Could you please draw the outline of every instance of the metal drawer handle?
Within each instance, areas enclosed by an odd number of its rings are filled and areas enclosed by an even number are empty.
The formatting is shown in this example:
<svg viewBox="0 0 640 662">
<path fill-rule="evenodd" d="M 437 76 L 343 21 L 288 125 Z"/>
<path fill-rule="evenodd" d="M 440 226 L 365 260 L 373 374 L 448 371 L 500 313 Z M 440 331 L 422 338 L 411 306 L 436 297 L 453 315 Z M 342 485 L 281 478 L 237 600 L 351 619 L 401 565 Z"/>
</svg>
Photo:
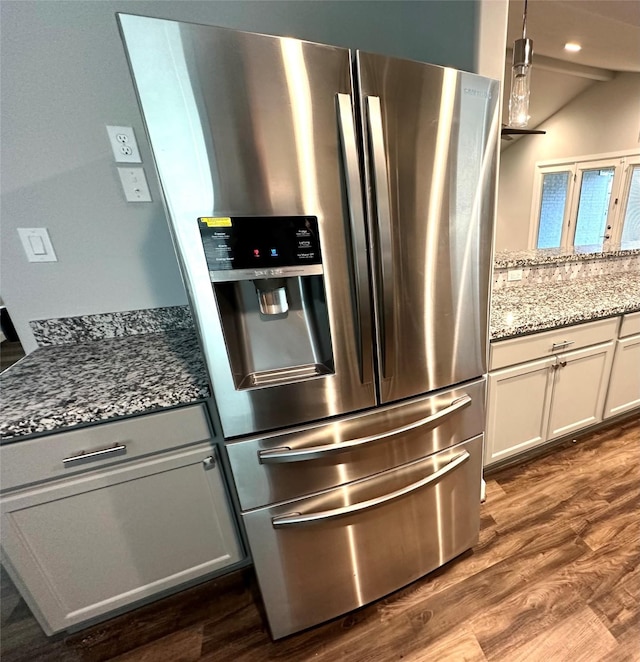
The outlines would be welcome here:
<svg viewBox="0 0 640 662">
<path fill-rule="evenodd" d="M 405 487 L 383 496 L 340 508 L 303 515 L 298 513 L 272 518 L 272 526 L 276 528 L 314 523 L 348 515 L 383 505 L 391 501 L 409 494 L 434 482 L 468 460 L 470 456 L 468 451 L 464 451 L 455 457 L 446 465 L 429 476 Z"/>
<path fill-rule="evenodd" d="M 76 466 L 76 465 L 101 459 L 108 456 L 122 455 L 126 453 L 126 445 L 122 444 L 116 444 L 114 446 L 87 453 L 84 452 L 78 455 L 63 459 L 63 464 L 65 467 Z"/>
<path fill-rule="evenodd" d="M 468 394 L 464 394 L 455 399 L 445 408 L 427 417 L 398 428 L 378 434 L 351 440 L 335 444 L 329 444 L 298 449 L 278 448 L 258 451 L 258 458 L 261 463 L 280 463 L 293 462 L 320 458 L 330 454 L 340 453 L 380 440 L 401 434 L 410 430 L 439 421 L 451 415 L 457 411 L 471 404 L 472 400 Z"/>
<path fill-rule="evenodd" d="M 561 342 L 552 344 L 551 352 L 561 349 L 564 349 L 569 346 L 576 343 L 574 342 L 576 341 L 563 341 Z"/>
</svg>

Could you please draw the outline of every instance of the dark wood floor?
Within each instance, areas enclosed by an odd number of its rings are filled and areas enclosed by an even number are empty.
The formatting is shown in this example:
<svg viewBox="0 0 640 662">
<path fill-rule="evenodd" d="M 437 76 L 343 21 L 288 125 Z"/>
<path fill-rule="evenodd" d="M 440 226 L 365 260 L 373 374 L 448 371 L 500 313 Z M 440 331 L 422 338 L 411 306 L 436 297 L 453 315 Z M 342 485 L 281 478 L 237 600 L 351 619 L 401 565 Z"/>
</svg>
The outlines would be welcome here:
<svg viewBox="0 0 640 662">
<path fill-rule="evenodd" d="M 488 480 L 488 499 L 483 507 L 480 543 L 471 551 L 426 578 L 382 600 L 322 626 L 275 643 L 270 640 L 260 614 L 253 575 L 250 570 L 215 580 L 76 634 L 45 638 L 4 574 L 2 581 L 2 662 L 71 661 L 165 662 L 286 660 L 291 661 L 470 661 L 619 662 L 640 660 L 640 419 L 635 420 L 566 444 L 542 458 L 497 473 Z"/>
</svg>

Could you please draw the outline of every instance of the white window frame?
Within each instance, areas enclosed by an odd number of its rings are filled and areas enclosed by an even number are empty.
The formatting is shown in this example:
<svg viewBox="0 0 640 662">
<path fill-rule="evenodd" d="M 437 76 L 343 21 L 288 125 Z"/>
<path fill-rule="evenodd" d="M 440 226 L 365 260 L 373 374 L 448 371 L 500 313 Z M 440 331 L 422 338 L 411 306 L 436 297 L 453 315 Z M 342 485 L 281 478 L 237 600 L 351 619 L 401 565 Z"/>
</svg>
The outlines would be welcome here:
<svg viewBox="0 0 640 662">
<path fill-rule="evenodd" d="M 566 158 L 537 162 L 535 167 L 534 184 L 529 230 L 529 248 L 537 250 L 542 194 L 543 178 L 545 174 L 557 172 L 571 172 L 566 198 L 560 245 L 559 249 L 565 252 L 573 250 L 583 171 L 601 168 L 615 168 L 605 233 L 610 237 L 603 237 L 603 250 L 607 250 L 620 243 L 631 181 L 632 167 L 640 164 L 640 153 L 636 150 L 625 150 L 617 152 Z"/>
<path fill-rule="evenodd" d="M 619 194 L 618 198 L 614 202 L 615 212 L 611 240 L 612 245 L 619 245 L 622 238 L 624 218 L 625 218 L 629 201 L 629 197 L 633 168 L 640 167 L 640 154 L 635 154 L 624 159 L 624 172 L 621 178 Z"/>
<path fill-rule="evenodd" d="M 567 230 L 567 244 L 568 248 L 575 246 L 575 238 L 580 198 L 584 173 L 587 171 L 607 169 L 613 169 L 613 178 L 611 192 L 603 236 L 602 249 L 606 252 L 613 244 L 611 237 L 613 232 L 615 205 L 614 201 L 619 199 L 619 191 L 624 172 L 621 166 L 621 158 L 616 159 L 606 159 L 582 162 L 577 164 L 576 171 L 574 176 L 572 201 Z"/>
<path fill-rule="evenodd" d="M 569 215 L 572 203 L 572 198 L 574 187 L 576 164 L 573 162 L 565 162 L 560 164 L 546 165 L 536 164 L 536 181 L 534 185 L 534 191 L 532 209 L 530 223 L 529 248 L 537 249 L 543 188 L 544 175 L 563 172 L 570 172 L 569 181 L 567 185 L 567 196 L 565 202 L 565 207 L 563 216 L 562 229 L 560 244 L 560 249 L 566 250 Z"/>
</svg>

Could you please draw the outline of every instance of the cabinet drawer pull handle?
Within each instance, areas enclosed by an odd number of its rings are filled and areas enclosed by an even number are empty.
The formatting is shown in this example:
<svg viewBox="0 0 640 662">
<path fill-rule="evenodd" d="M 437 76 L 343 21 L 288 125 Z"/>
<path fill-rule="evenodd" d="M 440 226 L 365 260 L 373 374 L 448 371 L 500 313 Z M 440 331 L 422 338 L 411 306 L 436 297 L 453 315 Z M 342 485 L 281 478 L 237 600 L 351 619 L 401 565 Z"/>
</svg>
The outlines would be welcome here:
<svg viewBox="0 0 640 662">
<path fill-rule="evenodd" d="M 552 344 L 551 352 L 561 349 L 564 349 L 569 346 L 576 343 L 574 342 L 576 341 L 563 341 L 561 342 Z"/>
<path fill-rule="evenodd" d="M 76 465 L 101 459 L 107 456 L 124 455 L 126 452 L 126 445 L 122 444 L 116 444 L 114 446 L 87 453 L 83 452 L 78 455 L 63 459 L 63 463 L 64 467 L 76 466 Z"/>
<path fill-rule="evenodd" d="M 296 449 L 292 450 L 286 447 L 262 450 L 258 452 L 259 463 L 282 463 L 318 459 L 330 455 L 344 452 L 358 448 L 374 442 L 396 436 L 420 427 L 431 425 L 436 426 L 456 412 L 470 405 L 472 401 L 471 397 L 466 393 L 452 401 L 444 408 L 429 416 L 401 427 L 370 436 L 350 440 L 338 443 Z"/>
<path fill-rule="evenodd" d="M 287 515 L 272 518 L 272 527 L 278 528 L 315 523 L 340 517 L 377 507 L 416 491 L 434 482 L 455 469 L 469 459 L 470 455 L 466 450 L 452 458 L 449 463 L 430 475 L 414 483 L 388 494 L 362 502 L 330 510 L 303 515 L 299 513 L 291 513 Z"/>
</svg>

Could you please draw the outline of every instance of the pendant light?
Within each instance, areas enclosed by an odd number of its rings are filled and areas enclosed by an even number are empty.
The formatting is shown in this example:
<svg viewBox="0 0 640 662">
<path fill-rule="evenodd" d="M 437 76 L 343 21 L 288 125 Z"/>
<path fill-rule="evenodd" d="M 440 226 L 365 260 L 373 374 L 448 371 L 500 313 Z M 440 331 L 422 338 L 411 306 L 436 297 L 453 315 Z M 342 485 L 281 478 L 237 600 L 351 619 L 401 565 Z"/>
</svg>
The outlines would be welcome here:
<svg viewBox="0 0 640 662">
<path fill-rule="evenodd" d="M 509 101 L 509 127 L 518 128 L 524 128 L 528 125 L 529 115 L 530 81 L 533 50 L 533 41 L 526 36 L 527 1 L 525 0 L 524 5 L 522 37 L 514 42 L 511 81 L 511 91 Z"/>
</svg>

